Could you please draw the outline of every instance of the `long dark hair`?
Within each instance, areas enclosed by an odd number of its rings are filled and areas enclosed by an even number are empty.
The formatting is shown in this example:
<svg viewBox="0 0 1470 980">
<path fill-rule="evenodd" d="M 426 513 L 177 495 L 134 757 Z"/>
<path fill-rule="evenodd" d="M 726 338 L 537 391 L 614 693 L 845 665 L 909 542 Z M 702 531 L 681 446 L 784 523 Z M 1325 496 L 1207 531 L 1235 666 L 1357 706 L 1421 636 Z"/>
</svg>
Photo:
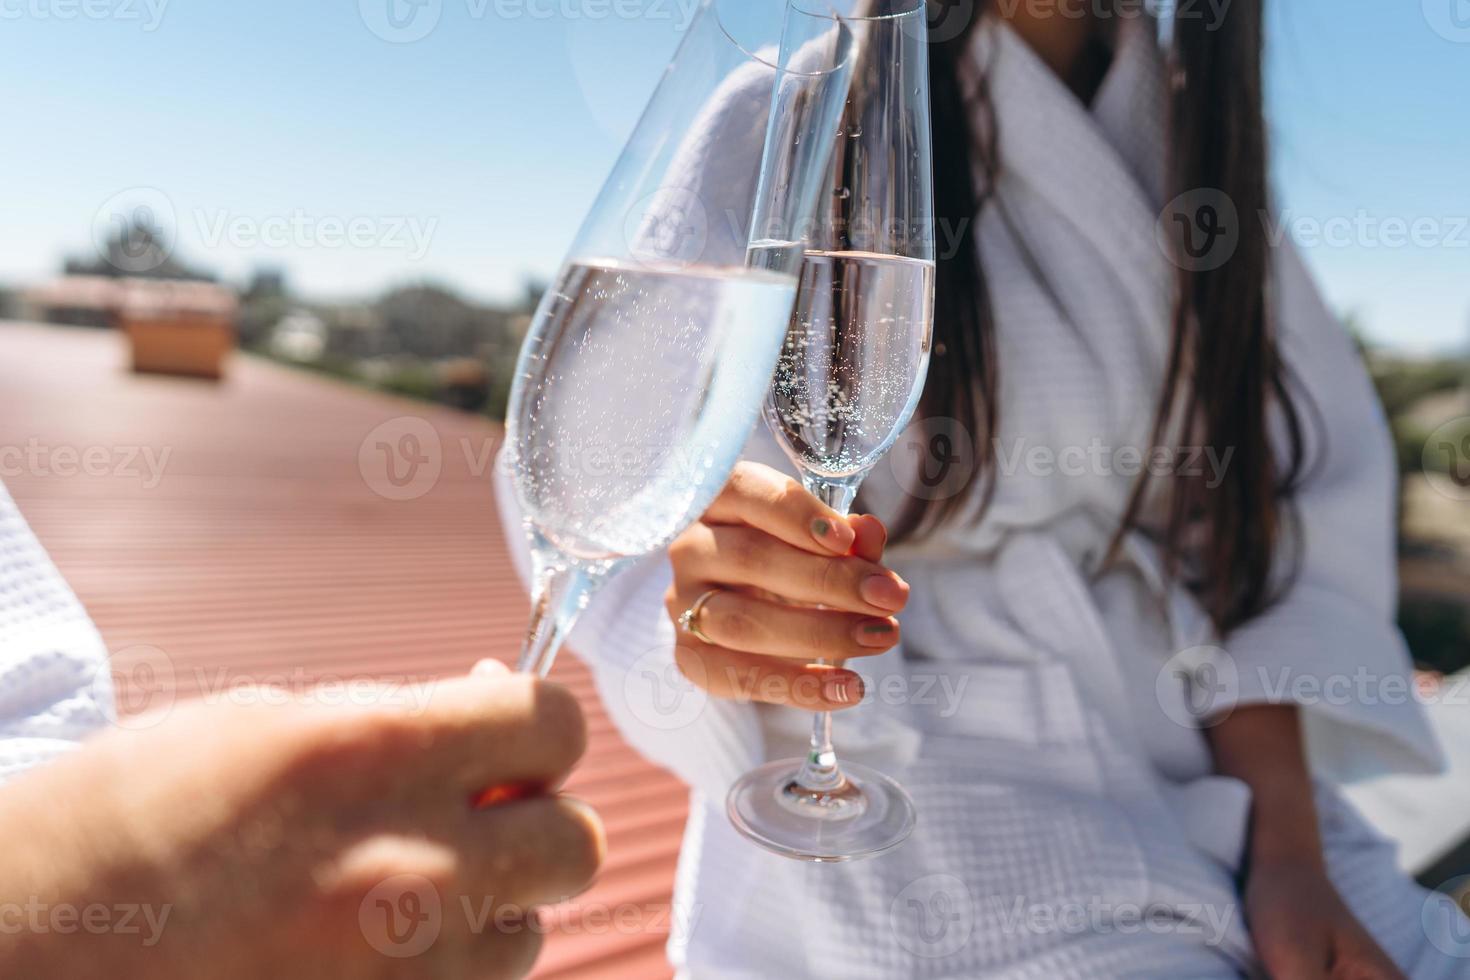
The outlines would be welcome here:
<svg viewBox="0 0 1470 980">
<path fill-rule="evenodd" d="M 1161 543 L 1170 575 L 1183 577 L 1222 633 L 1262 611 L 1286 581 L 1274 562 L 1290 535 L 1292 489 L 1303 466 L 1302 432 L 1273 332 L 1267 297 L 1269 250 L 1263 224 L 1252 219 L 1267 207 L 1267 166 L 1261 78 L 1261 0 L 1236 0 L 1218 22 L 1179 17 L 1173 25 L 1168 198 L 1203 187 L 1223 192 L 1240 214 L 1239 240 L 1230 258 L 1217 268 L 1192 271 L 1179 254 L 1171 349 L 1151 437 L 1155 445 L 1208 446 L 1233 452 L 1217 487 L 1191 467 L 1172 474 L 1167 489 L 1167 519 L 1144 529 Z M 994 490 L 995 472 L 988 456 L 997 432 L 998 377 L 994 321 L 973 230 L 998 173 L 997 133 L 983 77 L 967 91 L 960 62 L 985 5 L 981 0 L 966 31 L 934 31 L 929 45 L 936 219 L 961 234 L 937 265 L 934 349 L 919 415 L 953 418 L 976 437 L 978 467 L 970 485 L 985 505 Z M 895 522 L 894 539 L 926 535 L 957 517 L 972 502 L 966 493 L 928 502 L 914 497 Z M 1142 476 L 1135 485 L 1112 545 L 1113 558 L 1125 533 L 1143 526 L 1144 503 L 1151 498 L 1152 485 Z M 1285 466 L 1279 465 L 1270 436 L 1276 418 L 1286 438 Z M 957 7 L 931 3 L 931 26 L 954 16 Z M 982 106 L 979 125 L 970 124 L 975 105 Z"/>
</svg>

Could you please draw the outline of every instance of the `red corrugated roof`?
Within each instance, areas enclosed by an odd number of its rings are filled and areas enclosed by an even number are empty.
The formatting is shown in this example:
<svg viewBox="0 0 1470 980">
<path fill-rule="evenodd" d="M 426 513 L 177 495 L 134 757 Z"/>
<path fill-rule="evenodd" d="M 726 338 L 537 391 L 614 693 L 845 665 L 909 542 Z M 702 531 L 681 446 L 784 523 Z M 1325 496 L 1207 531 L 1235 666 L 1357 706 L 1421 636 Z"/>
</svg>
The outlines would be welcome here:
<svg viewBox="0 0 1470 980">
<path fill-rule="evenodd" d="M 486 420 L 403 401 L 240 355 L 223 384 L 129 374 L 122 336 L 101 331 L 0 322 L 0 446 L 30 447 L 47 464 L 3 477 L 13 496 L 101 629 L 125 684 L 130 663 L 156 647 L 171 659 L 181 694 L 231 677 L 429 676 L 462 672 L 480 656 L 513 659 L 527 607 L 509 562 L 485 470 L 500 432 Z M 599 808 L 609 829 L 609 859 L 594 889 L 555 913 L 568 927 L 549 937 L 536 976 L 649 980 L 670 975 L 663 953 L 675 856 L 685 814 L 685 792 L 675 778 L 640 759 L 615 733 L 580 662 L 564 655 L 552 675 L 579 693 L 588 714 L 592 748 L 567 788 Z M 359 450 L 371 432 L 394 437 L 404 415 L 427 419 L 441 444 L 442 472 L 431 488 L 415 499 L 391 500 L 374 491 L 359 464 Z M 60 447 L 93 452 L 89 475 L 54 452 Z M 162 479 L 152 486 L 145 451 L 165 460 Z"/>
</svg>

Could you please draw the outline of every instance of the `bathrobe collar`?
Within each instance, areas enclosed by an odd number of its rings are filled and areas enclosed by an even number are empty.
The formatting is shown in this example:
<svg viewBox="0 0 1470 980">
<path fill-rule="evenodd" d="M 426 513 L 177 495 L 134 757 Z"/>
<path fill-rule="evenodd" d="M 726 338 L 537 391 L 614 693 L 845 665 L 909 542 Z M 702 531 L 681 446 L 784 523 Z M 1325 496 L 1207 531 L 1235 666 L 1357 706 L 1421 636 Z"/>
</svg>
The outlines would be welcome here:
<svg viewBox="0 0 1470 980">
<path fill-rule="evenodd" d="M 1033 230 L 1061 221 L 1113 272 L 1114 283 L 1163 346 L 1167 344 L 1174 269 L 1155 235 L 1162 195 L 1165 152 L 1165 67 L 1152 18 L 1137 17 L 1120 21 L 1113 60 L 1090 106 L 1082 103 L 1007 24 L 991 17 L 980 26 L 967 54 L 966 73 L 988 72 L 1000 166 L 993 201 L 1006 215 L 1013 236 L 1038 260 L 1033 265 L 1071 319 L 1084 326 L 1086 301 L 1075 285 L 1057 280 L 1066 263 L 1050 261 Z M 985 122 L 978 118 L 971 124 L 980 132 Z"/>
</svg>

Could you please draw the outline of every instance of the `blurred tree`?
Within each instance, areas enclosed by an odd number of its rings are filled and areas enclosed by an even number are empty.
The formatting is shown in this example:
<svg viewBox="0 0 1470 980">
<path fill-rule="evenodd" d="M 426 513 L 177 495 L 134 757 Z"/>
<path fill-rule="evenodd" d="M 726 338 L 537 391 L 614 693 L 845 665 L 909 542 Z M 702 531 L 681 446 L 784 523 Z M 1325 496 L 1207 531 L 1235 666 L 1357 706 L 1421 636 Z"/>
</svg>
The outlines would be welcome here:
<svg viewBox="0 0 1470 980">
<path fill-rule="evenodd" d="M 1397 505 L 1399 555 L 1401 574 L 1417 569 L 1421 574 L 1407 576 L 1422 582 L 1428 569 L 1428 578 L 1442 580 L 1457 573 L 1458 557 L 1453 549 L 1414 539 L 1404 530 L 1407 504 L 1406 482 L 1424 471 L 1423 445 L 1434 425 L 1416 416 L 1415 409 L 1433 396 L 1461 389 L 1467 379 L 1467 358 L 1412 359 L 1390 356 L 1377 351 L 1366 341 L 1355 316 L 1344 319 L 1365 355 L 1393 437 L 1400 482 Z M 1417 666 L 1449 673 L 1470 666 L 1470 605 L 1465 597 L 1456 597 L 1405 587 L 1400 593 L 1398 620 Z"/>
<path fill-rule="evenodd" d="M 395 288 L 384 295 L 375 305 L 393 350 L 427 359 L 466 355 L 475 351 L 488 329 L 487 325 L 474 307 L 446 288 L 426 284 Z"/>
<path fill-rule="evenodd" d="M 1470 636 L 1470 618 L 1465 601 L 1446 597 L 1408 594 L 1402 598 L 1397 623 L 1403 632 L 1417 665 L 1450 674 L 1467 666 L 1467 640 Z"/>
<path fill-rule="evenodd" d="M 440 383 L 436 373 L 430 366 L 414 361 L 407 361 L 396 365 L 382 377 L 381 386 L 390 392 L 425 401 L 437 401 L 440 393 Z"/>
<path fill-rule="evenodd" d="M 1447 358 L 1428 361 L 1386 361 L 1374 370 L 1374 380 L 1387 415 L 1392 419 L 1400 415 L 1427 395 L 1458 389 L 1465 380 L 1466 364 L 1463 360 Z"/>
<path fill-rule="evenodd" d="M 456 407 L 483 410 L 497 419 L 502 414 L 520 342 L 517 326 L 526 314 L 472 304 L 446 288 L 427 283 L 393 289 L 375 304 L 392 350 L 427 360 L 457 360 L 453 367 L 454 381 L 443 383 L 438 392 L 439 399 Z M 473 359 L 482 365 L 483 380 L 470 385 L 461 382 L 469 376 L 464 359 Z M 530 285 L 522 303 L 531 301 Z"/>
<path fill-rule="evenodd" d="M 547 283 L 538 277 L 528 277 L 523 285 L 523 292 L 520 312 L 531 315 L 535 311 L 548 287 Z"/>
<path fill-rule="evenodd" d="M 280 270 L 257 268 L 241 294 L 237 326 L 241 346 L 254 350 L 260 349 L 269 342 L 272 330 L 291 311 L 292 303 L 284 275 Z"/>
<path fill-rule="evenodd" d="M 149 208 L 138 208 L 109 235 L 105 245 L 97 256 L 68 258 L 64 264 L 64 272 L 69 275 L 126 276 L 207 281 L 216 281 L 216 276 L 211 273 L 189 267 L 174 256 L 171 237 L 157 221 Z"/>
</svg>

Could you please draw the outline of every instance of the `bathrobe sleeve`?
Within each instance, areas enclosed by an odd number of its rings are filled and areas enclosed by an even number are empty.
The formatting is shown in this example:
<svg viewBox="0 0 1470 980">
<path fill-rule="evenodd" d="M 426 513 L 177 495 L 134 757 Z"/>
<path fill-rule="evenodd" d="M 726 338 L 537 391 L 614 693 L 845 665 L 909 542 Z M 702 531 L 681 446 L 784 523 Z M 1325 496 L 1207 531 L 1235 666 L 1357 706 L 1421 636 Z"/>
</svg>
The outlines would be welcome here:
<svg viewBox="0 0 1470 980">
<path fill-rule="evenodd" d="M 21 516 L 9 493 L 0 485 L 0 781 L 74 748 L 83 738 L 107 726 L 114 710 L 106 647 L 82 607 Z"/>
<path fill-rule="evenodd" d="M 1395 542 L 1396 469 L 1388 429 L 1378 399 L 1350 337 L 1326 307 L 1295 247 L 1288 242 L 1276 250 L 1274 297 L 1280 341 L 1306 431 L 1306 470 L 1296 498 L 1301 547 L 1298 576 L 1279 602 L 1231 633 L 1223 643 L 1235 669 L 1235 697 L 1226 696 L 1219 706 L 1268 702 L 1301 704 L 1310 762 L 1319 774 L 1342 782 L 1392 772 L 1434 772 L 1444 767 L 1442 754 L 1415 693 L 1409 653 L 1395 622 L 1397 594 Z"/>
</svg>

